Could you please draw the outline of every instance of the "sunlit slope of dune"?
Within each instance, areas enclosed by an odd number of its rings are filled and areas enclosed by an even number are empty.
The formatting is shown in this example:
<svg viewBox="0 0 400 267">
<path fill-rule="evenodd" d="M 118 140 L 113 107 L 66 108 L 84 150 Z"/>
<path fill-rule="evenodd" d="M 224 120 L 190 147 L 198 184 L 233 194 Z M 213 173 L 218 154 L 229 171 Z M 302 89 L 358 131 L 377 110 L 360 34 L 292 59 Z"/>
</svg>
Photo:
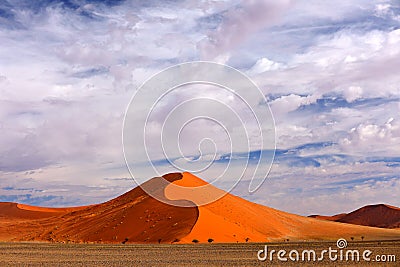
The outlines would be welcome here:
<svg viewBox="0 0 400 267">
<path fill-rule="evenodd" d="M 210 238 L 217 242 L 246 242 L 246 240 L 255 242 L 266 241 L 301 240 L 334 240 L 342 237 L 347 238 L 353 237 L 358 238 L 362 236 L 366 239 L 400 239 L 400 235 L 397 231 L 373 228 L 313 219 L 284 212 L 271 208 L 250 202 L 236 196 L 227 193 L 225 196 L 215 202 L 199 207 L 199 218 L 191 233 L 182 240 L 184 242 L 190 242 L 194 239 L 205 242 Z M 219 189 L 216 188 L 213 190 L 208 187 L 206 192 L 196 191 L 191 192 L 187 191 L 185 196 L 183 190 L 173 189 L 166 187 L 166 197 L 173 199 L 186 199 L 195 202 L 201 199 L 201 194 L 209 193 L 211 196 L 215 190 L 215 196 L 219 196 Z M 196 187 L 204 185 L 204 181 L 189 173 L 184 173 L 183 178 L 172 183 L 185 187 Z"/>
</svg>

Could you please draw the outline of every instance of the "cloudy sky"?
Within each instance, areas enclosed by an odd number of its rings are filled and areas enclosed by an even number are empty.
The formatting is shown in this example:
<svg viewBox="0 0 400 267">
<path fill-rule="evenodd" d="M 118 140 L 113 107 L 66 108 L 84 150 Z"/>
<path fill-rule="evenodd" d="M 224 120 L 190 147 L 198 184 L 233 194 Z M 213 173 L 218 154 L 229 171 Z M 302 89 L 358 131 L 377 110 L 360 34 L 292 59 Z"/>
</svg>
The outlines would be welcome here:
<svg viewBox="0 0 400 267">
<path fill-rule="evenodd" d="M 255 193 L 249 193 L 247 177 L 232 191 L 237 195 L 278 209 L 305 215 L 316 213 L 331 214 L 350 211 L 367 204 L 384 203 L 400 206 L 400 6 L 398 1 L 381 0 L 371 1 L 357 0 L 209 1 L 37 0 L 2 0 L 0 4 L 0 201 L 10 201 L 49 206 L 80 205 L 108 200 L 136 186 L 126 168 L 121 135 L 125 111 L 133 95 L 142 83 L 159 71 L 179 63 L 197 60 L 204 60 L 227 64 L 248 75 L 258 86 L 270 105 L 276 128 L 276 155 L 269 177 Z M 188 137 L 182 139 L 181 149 L 187 157 L 196 158 L 199 148 L 196 142 L 211 134 L 216 143 L 226 141 L 225 132 L 206 121 L 199 121 L 186 131 Z M 165 100 L 160 108 L 177 106 L 195 93 L 238 107 L 227 92 L 198 87 L 194 90 L 182 88 Z M 243 148 L 229 154 L 232 170 L 239 170 L 243 163 Z M 221 149 L 212 168 L 216 173 L 227 162 L 226 150 Z M 167 170 L 166 161 L 159 157 L 153 163 Z M 251 151 L 252 160 L 257 159 L 259 151 Z M 234 125 L 233 119 L 226 118 L 226 125 Z M 228 128 L 233 137 L 240 134 Z M 199 176 L 209 181 L 214 178 L 207 176 Z M 173 157 L 176 162 L 185 158 Z"/>
</svg>

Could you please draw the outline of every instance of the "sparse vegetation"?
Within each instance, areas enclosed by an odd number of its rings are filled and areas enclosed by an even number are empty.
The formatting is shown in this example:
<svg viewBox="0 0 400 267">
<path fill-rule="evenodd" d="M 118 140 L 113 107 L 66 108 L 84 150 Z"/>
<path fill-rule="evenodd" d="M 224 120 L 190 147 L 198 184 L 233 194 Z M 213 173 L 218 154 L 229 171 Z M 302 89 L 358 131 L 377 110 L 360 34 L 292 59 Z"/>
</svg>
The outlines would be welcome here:
<svg viewBox="0 0 400 267">
<path fill-rule="evenodd" d="M 251 239 L 249 237 L 246 237 L 245 241 L 247 242 Z"/>
<path fill-rule="evenodd" d="M 122 244 L 125 244 L 129 239 L 127 236 L 124 240 L 123 242 L 122 240 Z"/>
<path fill-rule="evenodd" d="M 209 238 L 208 241 L 208 243 L 212 243 L 214 240 L 211 238 Z"/>
<path fill-rule="evenodd" d="M 364 240 L 364 236 L 361 236 L 361 240 L 363 241 Z"/>
<path fill-rule="evenodd" d="M 199 243 L 199 240 L 195 239 L 193 239 L 192 242 L 195 243 Z"/>
<path fill-rule="evenodd" d="M 354 238 L 355 237 L 350 237 L 353 242 Z"/>
</svg>

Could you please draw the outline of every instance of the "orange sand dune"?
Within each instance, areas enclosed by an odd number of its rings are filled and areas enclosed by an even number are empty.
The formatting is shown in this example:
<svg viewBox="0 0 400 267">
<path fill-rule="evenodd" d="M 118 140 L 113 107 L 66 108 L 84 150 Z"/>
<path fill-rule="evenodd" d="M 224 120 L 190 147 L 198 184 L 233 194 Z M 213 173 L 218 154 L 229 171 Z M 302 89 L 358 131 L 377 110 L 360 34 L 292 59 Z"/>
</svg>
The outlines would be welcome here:
<svg viewBox="0 0 400 267">
<path fill-rule="evenodd" d="M 260 205 L 245 200 L 227 193 L 225 196 L 215 202 L 199 207 L 199 219 L 190 234 L 181 240 L 184 242 L 190 242 L 194 239 L 204 242 L 211 238 L 216 242 L 245 242 L 246 240 L 259 242 L 260 241 L 306 240 L 334 240 L 342 237 L 346 238 L 363 236 L 367 239 L 400 239 L 398 231 L 359 226 L 319 220 L 291 214 Z M 166 196 L 171 199 L 177 199 L 181 198 L 196 202 L 205 192 L 195 192 L 199 194 L 197 195 L 193 192 L 187 191 L 183 196 L 183 190 L 179 190 L 175 188 L 171 190 L 169 185 L 166 189 Z M 183 173 L 183 179 L 174 181 L 173 184 L 188 187 L 203 185 L 204 181 L 189 173 Z M 219 189 L 215 189 L 215 197 L 220 195 Z M 208 188 L 206 193 L 213 194 L 213 191 Z"/>
<path fill-rule="evenodd" d="M 134 189 L 116 198 L 104 203 L 85 207 L 59 209 L 34 207 L 12 203 L 0 203 L 0 241 L 43 241 L 58 242 L 139 243 L 190 243 L 195 239 L 205 243 L 210 237 L 216 242 L 247 242 L 297 240 L 334 240 L 340 237 L 348 238 L 365 236 L 365 240 L 400 239 L 400 231 L 347 224 L 309 218 L 291 214 L 253 203 L 227 193 L 205 182 L 199 178 L 189 173 L 174 173 L 154 178 Z M 199 207 L 198 203 L 208 202 L 217 196 L 221 199 Z M 157 200 L 147 194 L 150 191 L 164 201 Z M 179 206 L 169 205 L 164 202 L 180 205 Z"/>
<path fill-rule="evenodd" d="M 328 216 L 314 215 L 310 216 L 318 219 L 329 220 L 339 222 L 368 226 L 384 228 L 400 228 L 400 208 L 384 204 L 379 204 L 375 205 L 371 205 L 365 206 L 350 213 L 346 214 L 347 213 L 332 216 Z"/>
</svg>

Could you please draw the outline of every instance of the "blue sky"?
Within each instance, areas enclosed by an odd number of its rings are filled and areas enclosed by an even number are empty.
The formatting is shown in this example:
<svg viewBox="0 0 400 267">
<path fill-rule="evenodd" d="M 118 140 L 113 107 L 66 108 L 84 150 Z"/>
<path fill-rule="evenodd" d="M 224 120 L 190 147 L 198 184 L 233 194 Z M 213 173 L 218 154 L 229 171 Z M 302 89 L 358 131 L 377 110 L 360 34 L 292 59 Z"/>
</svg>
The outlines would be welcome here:
<svg viewBox="0 0 400 267">
<path fill-rule="evenodd" d="M 370 203 L 385 203 L 400 206 L 400 62 L 400 4 L 396 1 L 337 0 L 333 1 L 302 0 L 296 1 L 140 1 L 50 0 L 46 1 L 4 0 L 0 5 L 0 200 L 51 206 L 76 205 L 100 202 L 118 195 L 135 186 L 126 168 L 122 151 L 122 124 L 126 108 L 135 90 L 150 76 L 167 67 L 192 60 L 208 60 L 227 64 L 245 73 L 254 80 L 268 100 L 276 123 L 276 157 L 269 176 L 257 192 L 249 194 L 247 177 L 232 192 L 253 201 L 297 214 L 326 213 L 330 214 L 352 210 Z M 224 167 L 225 159 L 231 158 L 233 171 L 240 168 L 247 153 L 236 151 L 228 154 L 222 148 L 213 167 L 215 174 Z M 181 145 L 195 159 L 197 149 L 189 140 Z M 179 97 L 165 100 L 167 106 L 177 105 Z M 169 170 L 164 160 L 156 161 L 161 169 Z M 190 132 L 194 137 L 206 134 L 207 130 Z M 220 94 L 213 97 L 223 99 L 226 95 Z M 178 157 L 170 160 L 178 161 L 183 159 Z M 200 175 L 204 180 L 214 180 Z M 257 157 L 256 150 L 251 155 Z"/>
</svg>

